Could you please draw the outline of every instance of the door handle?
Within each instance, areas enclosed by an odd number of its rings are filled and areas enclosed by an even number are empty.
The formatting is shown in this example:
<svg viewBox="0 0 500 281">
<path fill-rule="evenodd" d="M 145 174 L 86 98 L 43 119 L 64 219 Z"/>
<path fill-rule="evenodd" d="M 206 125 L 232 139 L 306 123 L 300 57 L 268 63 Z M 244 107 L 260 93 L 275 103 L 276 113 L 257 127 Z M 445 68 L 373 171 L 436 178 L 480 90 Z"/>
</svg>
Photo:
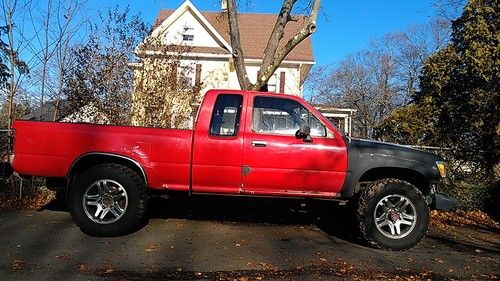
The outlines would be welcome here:
<svg viewBox="0 0 500 281">
<path fill-rule="evenodd" d="M 265 147 L 267 146 L 267 142 L 265 141 L 258 141 L 254 140 L 256 141 L 252 141 L 252 147 Z"/>
</svg>

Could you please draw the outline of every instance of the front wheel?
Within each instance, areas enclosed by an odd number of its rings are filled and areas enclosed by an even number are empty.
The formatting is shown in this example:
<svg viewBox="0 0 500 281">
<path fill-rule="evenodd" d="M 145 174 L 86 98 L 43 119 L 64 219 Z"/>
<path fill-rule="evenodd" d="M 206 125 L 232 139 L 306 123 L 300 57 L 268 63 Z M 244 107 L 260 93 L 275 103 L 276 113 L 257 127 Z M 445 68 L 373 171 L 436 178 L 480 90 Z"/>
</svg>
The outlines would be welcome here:
<svg viewBox="0 0 500 281">
<path fill-rule="evenodd" d="M 421 192 L 414 186 L 407 182 L 396 179 L 385 179 L 374 182 L 369 186 L 361 191 L 359 198 L 357 209 L 357 215 L 360 231 L 364 239 L 374 247 L 391 250 L 404 250 L 412 247 L 422 240 L 426 233 L 429 221 L 429 209 Z"/>
<path fill-rule="evenodd" d="M 145 184 L 141 177 L 134 171 L 127 167 L 121 165 L 107 163 L 109 164 L 100 164 L 89 168 L 78 174 L 68 194 L 68 205 L 74 221 L 79 228 L 86 234 L 94 236 L 110 237 L 127 234 L 137 229 L 144 215 L 147 203 L 147 192 Z"/>
</svg>

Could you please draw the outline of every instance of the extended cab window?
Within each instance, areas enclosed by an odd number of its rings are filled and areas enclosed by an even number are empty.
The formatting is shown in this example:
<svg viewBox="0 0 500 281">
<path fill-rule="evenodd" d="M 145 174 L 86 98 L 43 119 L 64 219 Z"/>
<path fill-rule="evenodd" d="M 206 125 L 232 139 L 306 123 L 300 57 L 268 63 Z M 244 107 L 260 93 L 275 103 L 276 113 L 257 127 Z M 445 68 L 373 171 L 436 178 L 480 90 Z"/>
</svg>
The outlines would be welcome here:
<svg viewBox="0 0 500 281">
<path fill-rule="evenodd" d="M 311 128 L 311 136 L 317 136 L 322 137 L 326 136 L 326 131 L 325 126 L 304 107 L 299 103 L 293 100 L 280 98 L 268 97 L 255 97 L 254 101 L 253 118 L 253 129 L 255 132 L 288 135 L 295 135 L 301 124 L 308 124 Z"/>
<path fill-rule="evenodd" d="M 236 136 L 238 132 L 240 116 L 241 114 L 242 101 L 243 99 L 241 95 L 221 94 L 217 98 L 212 115 L 211 119 L 210 128 L 210 134 L 217 136 Z"/>
</svg>

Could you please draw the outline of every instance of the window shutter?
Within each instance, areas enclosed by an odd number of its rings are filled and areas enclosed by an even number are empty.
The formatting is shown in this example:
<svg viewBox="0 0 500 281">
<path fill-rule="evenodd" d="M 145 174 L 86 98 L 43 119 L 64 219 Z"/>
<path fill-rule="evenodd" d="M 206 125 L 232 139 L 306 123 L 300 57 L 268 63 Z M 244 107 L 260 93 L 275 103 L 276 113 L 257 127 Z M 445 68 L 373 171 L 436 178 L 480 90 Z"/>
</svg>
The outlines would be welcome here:
<svg viewBox="0 0 500 281">
<path fill-rule="evenodd" d="M 286 74 L 283 70 L 281 73 L 280 71 L 280 80 L 279 89 L 279 93 L 285 93 L 285 84 Z"/>
<path fill-rule="evenodd" d="M 195 85 L 200 85 L 201 83 L 201 73 L 202 65 L 200 64 L 196 64 L 195 81 Z"/>
<path fill-rule="evenodd" d="M 170 74 L 170 79 L 171 85 L 173 89 L 177 89 L 178 81 L 177 82 L 178 76 L 178 67 L 176 63 L 172 63 L 171 65 Z"/>
</svg>

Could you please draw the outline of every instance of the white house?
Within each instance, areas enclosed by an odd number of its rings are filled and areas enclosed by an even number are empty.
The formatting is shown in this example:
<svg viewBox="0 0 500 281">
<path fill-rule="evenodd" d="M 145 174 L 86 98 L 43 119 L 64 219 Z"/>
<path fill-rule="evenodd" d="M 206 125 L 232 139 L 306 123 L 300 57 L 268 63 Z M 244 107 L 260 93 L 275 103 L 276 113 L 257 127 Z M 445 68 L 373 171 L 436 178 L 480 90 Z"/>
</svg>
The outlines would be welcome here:
<svg viewBox="0 0 500 281">
<path fill-rule="evenodd" d="M 202 85 L 201 93 L 213 88 L 236 89 L 240 88 L 232 60 L 227 14 L 225 10 L 210 12 L 200 11 L 188 0 L 175 10 L 161 10 L 154 24 L 150 37 L 158 38 L 166 45 L 180 45 L 189 46 L 190 51 L 182 54 L 181 68 L 190 69 L 187 83 Z M 275 23 L 277 15 L 273 14 L 239 13 L 238 17 L 242 47 L 245 55 L 245 61 L 250 81 L 255 82 L 266 44 Z M 292 51 L 282 63 L 268 83 L 268 91 L 302 96 L 303 83 L 314 63 L 311 38 L 307 38 Z M 301 27 L 306 19 L 304 16 L 294 16 L 295 20 L 288 23 L 282 45 Z M 149 50 L 145 53 L 154 55 L 155 50 Z M 135 65 L 140 66 L 141 62 Z"/>
</svg>

